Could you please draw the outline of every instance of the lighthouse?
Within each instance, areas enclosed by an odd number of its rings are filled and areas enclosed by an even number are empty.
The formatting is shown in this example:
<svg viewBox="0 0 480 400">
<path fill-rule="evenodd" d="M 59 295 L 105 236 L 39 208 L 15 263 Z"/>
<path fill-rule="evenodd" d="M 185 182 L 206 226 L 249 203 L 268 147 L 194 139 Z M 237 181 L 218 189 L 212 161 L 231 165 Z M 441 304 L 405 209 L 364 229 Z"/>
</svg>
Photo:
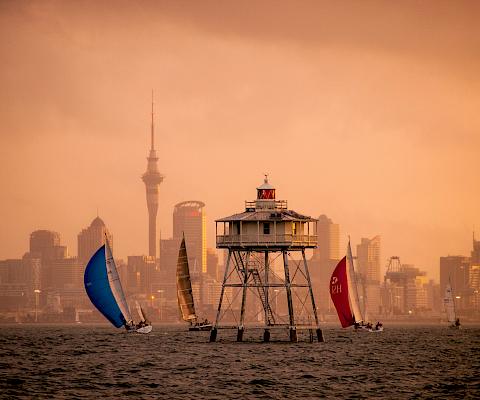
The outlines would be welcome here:
<svg viewBox="0 0 480 400">
<path fill-rule="evenodd" d="M 221 219 L 216 220 L 216 248 L 227 250 L 224 276 L 215 320 L 209 340 L 214 343 L 220 330 L 225 329 L 235 329 L 237 341 L 243 341 L 245 331 L 250 329 L 263 331 L 263 340 L 269 342 L 273 330 L 287 332 L 287 338 L 294 343 L 299 339 L 298 332 L 307 331 L 312 341 L 315 333 L 318 341 L 323 342 L 323 335 L 319 325 L 305 251 L 317 247 L 316 225 L 317 220 L 288 209 L 287 200 L 276 200 L 276 189 L 269 183 L 267 174 L 263 183 L 257 189 L 257 198 L 253 201 L 246 201 L 244 211 Z"/>
</svg>

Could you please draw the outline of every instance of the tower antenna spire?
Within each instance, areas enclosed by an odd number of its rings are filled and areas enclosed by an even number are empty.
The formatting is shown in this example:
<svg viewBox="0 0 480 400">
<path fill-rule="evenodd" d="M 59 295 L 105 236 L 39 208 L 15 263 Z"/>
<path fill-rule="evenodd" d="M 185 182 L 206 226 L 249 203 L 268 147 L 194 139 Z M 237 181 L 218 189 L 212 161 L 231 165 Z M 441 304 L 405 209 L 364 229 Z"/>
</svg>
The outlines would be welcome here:
<svg viewBox="0 0 480 400">
<path fill-rule="evenodd" d="M 156 257 L 157 254 L 156 249 L 157 245 L 156 240 L 156 220 L 158 208 L 159 191 L 159 187 L 165 177 L 158 171 L 158 159 L 154 141 L 154 92 L 152 88 L 151 97 L 151 146 L 149 154 L 147 158 L 147 171 L 142 175 L 142 179 L 145 184 L 146 190 L 147 207 L 149 216 L 149 255 Z"/>
<path fill-rule="evenodd" d="M 154 93 L 152 88 L 151 110 L 151 150 L 154 150 Z"/>
</svg>

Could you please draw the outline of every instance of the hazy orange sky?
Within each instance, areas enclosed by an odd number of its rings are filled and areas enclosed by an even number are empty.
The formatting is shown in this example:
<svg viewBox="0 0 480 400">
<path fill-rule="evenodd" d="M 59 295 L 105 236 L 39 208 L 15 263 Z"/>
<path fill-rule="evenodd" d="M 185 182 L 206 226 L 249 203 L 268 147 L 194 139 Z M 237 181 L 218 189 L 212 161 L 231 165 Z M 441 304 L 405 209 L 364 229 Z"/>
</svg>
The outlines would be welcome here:
<svg viewBox="0 0 480 400">
<path fill-rule="evenodd" d="M 155 90 L 156 130 L 161 172 L 167 177 L 162 185 L 158 223 L 164 238 L 171 235 L 173 205 L 194 198 L 207 204 L 209 247 L 214 247 L 214 219 L 243 210 L 243 200 L 251 200 L 266 171 L 280 199 L 288 199 L 290 208 L 314 216 L 326 214 L 341 226 L 342 246 L 349 233 L 356 244 L 361 237 L 382 236 L 382 260 L 398 254 L 403 262 L 415 264 L 437 279 L 440 255 L 469 254 L 474 224 L 480 238 L 480 79 L 480 2 L 444 1 L 347 1 L 339 2 L 297 1 L 27 1 L 0 1 L 0 116 L 1 194 L 0 258 L 19 258 L 28 248 L 29 234 L 36 229 L 58 230 L 73 256 L 77 251 L 77 233 L 95 218 L 97 207 L 114 236 L 116 257 L 147 253 L 147 215 L 144 185 L 140 178 L 145 169 L 149 143 L 151 88 Z"/>
</svg>

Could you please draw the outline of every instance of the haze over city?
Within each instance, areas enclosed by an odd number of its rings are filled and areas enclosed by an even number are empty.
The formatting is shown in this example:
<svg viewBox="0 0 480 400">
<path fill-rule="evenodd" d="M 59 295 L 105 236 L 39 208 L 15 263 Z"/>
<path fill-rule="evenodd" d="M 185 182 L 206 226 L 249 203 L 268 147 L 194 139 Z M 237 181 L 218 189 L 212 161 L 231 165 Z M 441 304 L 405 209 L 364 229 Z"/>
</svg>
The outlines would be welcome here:
<svg viewBox="0 0 480 400">
<path fill-rule="evenodd" d="M 214 220 L 243 210 L 243 200 L 252 200 L 265 172 L 277 190 L 277 198 L 288 200 L 290 208 L 315 217 L 324 213 L 340 225 L 342 241 L 350 234 L 355 244 L 363 237 L 382 236 L 382 260 L 397 254 L 405 262 L 417 265 L 437 280 L 440 255 L 469 253 L 474 225 L 480 237 L 480 223 L 478 174 L 480 83 L 477 76 L 480 68 L 480 4 L 469 2 L 423 2 L 412 8 L 406 3 L 373 2 L 330 4 L 315 2 L 263 2 L 259 4 L 226 2 L 115 2 L 115 13 L 110 2 L 0 2 L 0 98 L 1 200 L 0 259 L 20 257 L 28 248 L 29 234 L 36 229 L 58 230 L 71 253 L 76 254 L 76 235 L 99 213 L 115 237 L 115 256 L 148 253 L 148 219 L 142 175 L 149 149 L 151 89 L 155 91 L 155 127 L 160 169 L 166 180 L 161 184 L 158 226 L 163 238 L 171 236 L 173 204 L 192 199 L 206 202 L 209 247 L 214 247 Z"/>
</svg>

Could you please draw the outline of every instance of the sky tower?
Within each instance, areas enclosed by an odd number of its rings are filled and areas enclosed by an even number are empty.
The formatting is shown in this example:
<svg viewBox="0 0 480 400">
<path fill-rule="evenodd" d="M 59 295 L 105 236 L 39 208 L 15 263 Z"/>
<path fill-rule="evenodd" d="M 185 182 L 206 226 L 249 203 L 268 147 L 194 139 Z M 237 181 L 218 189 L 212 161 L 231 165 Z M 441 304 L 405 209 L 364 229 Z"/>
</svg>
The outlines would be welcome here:
<svg viewBox="0 0 480 400">
<path fill-rule="evenodd" d="M 152 92 L 151 126 L 151 146 L 149 155 L 147 158 L 147 171 L 142 175 L 142 179 L 145 184 L 147 205 L 149 217 L 149 256 L 153 256 L 156 257 L 156 220 L 158 208 L 159 194 L 159 187 L 165 177 L 158 171 L 158 158 L 154 143 L 154 129 L 153 90 Z"/>
</svg>

